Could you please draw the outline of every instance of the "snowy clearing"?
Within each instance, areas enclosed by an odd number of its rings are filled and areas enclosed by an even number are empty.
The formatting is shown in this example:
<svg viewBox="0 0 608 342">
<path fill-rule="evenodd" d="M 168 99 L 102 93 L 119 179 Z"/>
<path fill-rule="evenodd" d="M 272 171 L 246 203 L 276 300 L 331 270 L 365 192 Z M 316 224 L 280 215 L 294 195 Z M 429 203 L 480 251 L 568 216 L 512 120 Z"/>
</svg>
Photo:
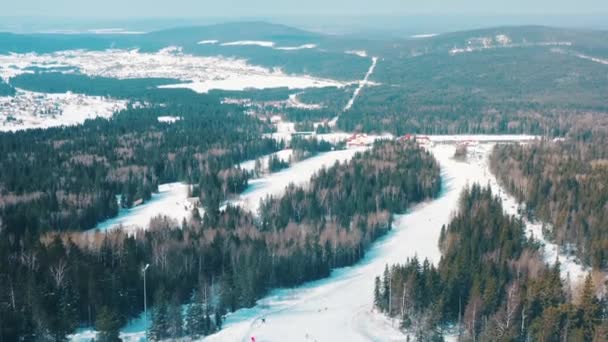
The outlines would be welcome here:
<svg viewBox="0 0 608 342">
<path fill-rule="evenodd" d="M 378 58 L 376 57 L 372 57 L 372 63 L 370 67 L 365 75 L 363 80 L 360 81 L 358 86 L 353 93 L 352 97 L 349 100 L 345 107 L 343 108 L 342 112 L 345 112 L 351 109 L 356 99 L 363 88 L 367 85 L 374 85 L 375 83 L 369 81 L 370 76 L 372 75 L 377 64 Z M 338 119 L 339 119 L 339 114 L 327 123 L 331 127 L 335 127 Z"/>
<path fill-rule="evenodd" d="M 302 186 L 306 184 L 315 173 L 321 169 L 331 167 L 337 162 L 344 162 L 349 160 L 358 152 L 366 151 L 366 147 L 333 151 L 323 153 L 296 163 L 286 169 L 261 178 L 255 179 L 249 181 L 249 187 L 236 199 L 232 201 L 232 204 L 239 205 L 249 210 L 254 213 L 258 212 L 260 201 L 268 196 L 277 196 L 283 193 L 286 187 L 291 184 Z"/>
<path fill-rule="evenodd" d="M 276 156 L 280 160 L 284 162 L 289 162 L 293 154 L 293 149 L 286 149 L 271 154 L 263 156 L 257 159 L 250 160 L 243 162 L 238 165 L 241 169 L 251 172 L 255 171 L 255 164 L 257 160 L 259 160 L 263 169 L 261 171 L 267 171 L 269 159 L 273 156 Z"/>
<path fill-rule="evenodd" d="M 305 75 L 296 76 L 286 74 L 279 70 L 252 65 L 243 59 L 195 56 L 190 54 L 184 54 L 180 47 L 168 47 L 153 53 L 143 53 L 136 50 L 111 50 L 99 51 L 69 50 L 46 54 L 35 53 L 0 55 L 0 77 L 5 80 L 23 73 L 31 73 L 30 67 L 43 68 L 70 68 L 89 76 L 100 76 L 120 79 L 143 78 L 172 78 L 191 83 L 170 85 L 166 88 L 189 88 L 199 92 L 206 92 L 211 89 L 242 90 L 249 88 L 271 88 L 275 87 L 302 88 L 335 86 L 342 87 L 345 83 L 327 79 L 317 78 Z"/>
<path fill-rule="evenodd" d="M 540 47 L 561 46 L 571 46 L 573 42 L 565 41 L 557 41 L 535 42 L 528 42 L 524 41 L 519 43 L 513 43 L 511 39 L 506 35 L 500 34 L 493 37 L 481 37 L 471 38 L 466 42 L 466 46 L 462 47 L 455 47 L 450 50 L 448 54 L 453 55 L 465 53 L 477 52 L 490 49 L 509 48 Z"/>
<path fill-rule="evenodd" d="M 418 34 L 410 36 L 411 38 L 418 39 L 430 38 L 438 36 L 439 34 L 434 33 L 430 33 L 428 34 Z"/>
<path fill-rule="evenodd" d="M 160 116 L 158 117 L 157 118 L 158 122 L 167 123 L 174 123 L 183 119 L 179 116 Z"/>
<path fill-rule="evenodd" d="M 129 209 L 121 209 L 118 216 L 99 223 L 96 227 L 88 232 L 111 230 L 121 227 L 126 231 L 133 232 L 139 229 L 147 229 L 149 223 L 151 218 L 161 215 L 174 219 L 180 224 L 183 219 L 188 218 L 193 208 L 187 199 L 189 186 L 182 183 L 169 183 L 159 185 L 159 193 L 152 193 L 152 198 L 143 204 Z"/>
<path fill-rule="evenodd" d="M 353 266 L 334 270 L 329 278 L 313 281 L 292 289 L 277 289 L 261 300 L 252 308 L 239 310 L 228 315 L 223 330 L 204 339 L 210 341 L 250 341 L 253 336 L 258 341 L 334 341 L 338 340 L 357 341 L 403 341 L 407 336 L 397 328 L 399 323 L 373 310 L 373 278 L 383 272 L 385 264 L 402 263 L 409 257 L 427 258 L 436 264 L 441 256 L 438 246 L 438 242 L 441 226 L 450 222 L 452 213 L 457 209 L 459 196 L 465 188 L 476 182 L 483 185 L 490 184 L 494 192 L 503 199 L 504 211 L 517 216 L 517 203 L 500 186 L 489 170 L 488 156 L 495 143 L 524 142 L 534 140 L 533 136 L 468 136 L 430 136 L 435 143 L 427 146 L 442 166 L 443 188 L 439 198 L 417 205 L 404 214 L 395 215 L 394 229 L 375 243 L 362 261 Z M 260 200 L 268 195 L 279 195 L 289 183 L 304 185 L 319 168 L 331 166 L 337 160 L 349 160 L 356 152 L 365 151 L 365 146 L 356 149 L 328 152 L 295 164 L 290 168 L 253 181 L 248 190 L 234 202 L 256 212 Z M 140 208 L 150 205 L 159 206 L 154 214 L 175 212 L 180 208 L 179 201 L 186 197 L 187 186 L 180 184 L 171 184 L 171 188 L 162 189 L 177 196 L 172 200 L 170 195 L 155 203 L 151 201 Z M 538 231 L 540 224 L 526 222 L 526 233 L 544 242 L 545 260 L 550 263 L 554 262 L 558 250 L 556 246 L 541 239 Z M 457 141 L 478 140 L 478 145 L 472 145 L 466 162 L 456 161 L 453 157 Z M 137 341 L 143 337 L 143 324 L 137 320 L 122 330 L 121 337 L 128 341 Z M 586 272 L 574 259 L 560 256 L 564 276 L 568 271 L 573 280 Z M 83 341 L 92 336 L 91 330 L 83 330 L 71 337 L 74 341 Z M 136 208 L 128 210 L 143 222 L 143 215 L 136 215 Z M 286 150 L 277 153 L 285 157 L 290 153 Z"/>
<path fill-rule="evenodd" d="M 85 120 L 99 117 L 109 118 L 116 112 L 126 108 L 128 101 L 114 99 L 97 96 L 90 96 L 70 93 L 54 94 L 40 93 L 18 90 L 14 97 L 0 97 L 0 131 L 15 131 L 36 128 L 45 128 L 59 126 L 68 126 L 82 124 Z"/>
<path fill-rule="evenodd" d="M 608 59 L 604 59 L 591 56 L 579 53 L 575 54 L 576 57 L 587 60 L 597 63 L 608 65 Z"/>
<path fill-rule="evenodd" d="M 238 41 L 228 42 L 220 44 L 222 46 L 253 46 L 270 47 L 274 47 L 275 43 L 271 41 L 261 41 L 249 40 L 246 40 L 242 41 Z"/>
<path fill-rule="evenodd" d="M 369 56 L 365 50 L 348 50 L 344 53 L 354 55 L 365 58 Z"/>
<path fill-rule="evenodd" d="M 305 44 L 298 46 L 293 46 L 277 47 L 274 49 L 278 50 L 282 50 L 289 51 L 307 49 L 313 49 L 317 47 L 317 45 L 316 44 L 308 43 L 310 44 Z"/>
<path fill-rule="evenodd" d="M 303 44 L 298 46 L 276 46 L 276 43 L 271 41 L 261 41 L 249 40 L 240 41 L 228 42 L 220 44 L 222 46 L 256 46 L 270 48 L 277 50 L 291 51 L 296 50 L 309 49 L 313 49 L 317 47 L 317 45 L 312 43 Z M 213 41 L 216 43 L 218 41 Z"/>
<path fill-rule="evenodd" d="M 217 40 L 202 40 L 198 42 L 197 43 L 197 44 L 201 45 L 216 44 L 220 42 Z"/>
<path fill-rule="evenodd" d="M 256 74 L 232 74 L 224 75 L 222 79 L 209 79 L 202 81 L 159 86 L 159 88 L 187 88 L 199 93 L 206 93 L 213 89 L 240 91 L 253 88 L 258 89 L 277 88 L 286 87 L 290 89 L 318 88 L 329 87 L 341 87 L 345 84 L 336 81 L 320 79 L 307 76 L 293 76 L 284 74 L 279 71 L 267 72 Z"/>
</svg>

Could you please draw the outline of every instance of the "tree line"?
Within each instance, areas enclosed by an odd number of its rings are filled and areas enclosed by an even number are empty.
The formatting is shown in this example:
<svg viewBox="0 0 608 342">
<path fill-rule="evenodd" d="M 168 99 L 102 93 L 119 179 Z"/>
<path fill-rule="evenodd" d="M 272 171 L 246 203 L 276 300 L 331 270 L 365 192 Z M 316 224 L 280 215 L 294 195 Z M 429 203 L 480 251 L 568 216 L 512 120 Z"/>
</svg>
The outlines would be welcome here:
<svg viewBox="0 0 608 342">
<path fill-rule="evenodd" d="M 390 229 L 392 211 L 404 211 L 407 206 L 437 194 L 441 185 L 438 166 L 430 154 L 412 143 L 386 142 L 354 157 L 349 163 L 337 164 L 314 176 L 306 189 L 291 186 L 284 197 L 266 199 L 259 214 L 255 215 L 237 207 L 228 206 L 223 210 L 207 204 L 203 218 L 196 209 L 187 221 L 177 222 L 161 217 L 152 219 L 148 230 L 130 235 L 118 229 L 107 233 L 49 232 L 32 239 L 0 239 L 0 334 L 4 340 L 63 340 L 79 326 L 95 326 L 103 337 L 114 341 L 120 327 L 143 312 L 142 266 L 151 264 L 146 273 L 148 302 L 152 320 L 150 338 L 175 338 L 185 334 L 202 336 L 220 329 L 224 313 L 252 305 L 271 288 L 290 286 L 327 276 L 332 268 L 352 264 L 362 258 L 369 243 Z"/>
<path fill-rule="evenodd" d="M 457 334 L 461 340 L 467 340 L 602 341 L 608 337 L 608 322 L 605 318 L 607 302 L 603 277 L 589 274 L 578 291 L 573 291 L 573 286 L 561 277 L 559 261 L 549 266 L 544 263 L 535 241 L 526 239 L 521 220 L 504 214 L 500 199 L 489 190 L 476 184 L 462 194 L 457 215 L 442 229 L 440 241 L 442 256 L 438 266 L 413 258 L 400 265 L 387 266 L 383 274 L 375 278 L 374 303 L 379 310 L 401 322 L 401 326 L 420 341 L 442 340 L 445 333 Z"/>
<path fill-rule="evenodd" d="M 604 132 L 587 132 L 579 135 L 573 135 L 562 141 L 547 141 L 526 145 L 499 145 L 494 150 L 491 157 L 492 170 L 511 193 L 525 205 L 527 215 L 535 217 L 547 223 L 544 233 L 546 237 L 558 244 L 568 253 L 573 253 L 587 265 L 602 269 L 608 268 L 608 189 L 603 185 L 608 184 L 608 135 Z"/>
</svg>

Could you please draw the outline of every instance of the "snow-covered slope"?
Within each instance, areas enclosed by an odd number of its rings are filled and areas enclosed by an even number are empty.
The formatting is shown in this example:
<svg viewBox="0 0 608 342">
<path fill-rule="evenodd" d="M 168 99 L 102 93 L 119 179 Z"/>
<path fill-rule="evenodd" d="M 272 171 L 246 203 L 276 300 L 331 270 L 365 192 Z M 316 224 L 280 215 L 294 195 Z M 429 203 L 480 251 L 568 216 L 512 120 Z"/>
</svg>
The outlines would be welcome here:
<svg viewBox="0 0 608 342">
<path fill-rule="evenodd" d="M 99 223 L 96 228 L 90 231 L 98 230 L 102 231 L 121 227 L 126 230 L 131 231 L 147 227 L 151 219 L 156 216 L 161 215 L 175 219 L 179 224 L 184 218 L 188 218 L 191 213 L 192 205 L 187 201 L 188 191 L 188 185 L 181 183 L 169 183 L 159 185 L 159 192 L 152 194 L 152 199 L 141 205 L 133 208 L 121 210 L 118 216 Z"/>
<path fill-rule="evenodd" d="M 399 323 L 390 321 L 372 309 L 373 279 L 382 272 L 386 264 L 402 263 L 409 257 L 417 256 L 422 259 L 427 258 L 436 264 L 440 258 L 438 243 L 441 226 L 450 222 L 451 215 L 457 208 L 459 196 L 464 189 L 475 182 L 491 185 L 496 193 L 500 193 L 505 203 L 505 210 L 512 215 L 515 206 L 511 199 L 497 184 L 487 165 L 487 157 L 494 143 L 483 143 L 473 148 L 468 162 L 460 162 L 452 159 L 455 149 L 455 144 L 447 143 L 429 147 L 441 165 L 444 188 L 439 198 L 412 208 L 408 214 L 396 215 L 393 231 L 376 243 L 361 262 L 354 266 L 334 270 L 329 278 L 308 283 L 296 288 L 275 290 L 254 308 L 240 310 L 228 316 L 224 329 L 215 335 L 208 337 L 208 341 L 250 341 L 252 336 L 258 341 L 402 341 L 407 337 L 397 328 Z M 576 264 L 569 260 L 562 260 L 565 269 L 576 268 Z M 517 140 L 529 140 L 531 137 L 511 137 Z M 534 229 L 534 225 L 527 225 L 528 231 Z M 494 136 L 494 140 L 508 140 Z M 453 140 L 447 137 L 439 140 Z"/>
<path fill-rule="evenodd" d="M 337 162 L 342 162 L 350 160 L 357 152 L 365 151 L 366 147 L 360 147 L 351 149 L 339 150 L 323 153 L 296 163 L 284 170 L 274 173 L 262 178 L 250 180 L 248 189 L 235 200 L 233 204 L 240 205 L 255 213 L 258 211 L 260 201 L 268 196 L 275 196 L 280 195 L 289 184 L 301 185 L 305 185 L 315 173 L 321 169 L 330 167 Z"/>
</svg>

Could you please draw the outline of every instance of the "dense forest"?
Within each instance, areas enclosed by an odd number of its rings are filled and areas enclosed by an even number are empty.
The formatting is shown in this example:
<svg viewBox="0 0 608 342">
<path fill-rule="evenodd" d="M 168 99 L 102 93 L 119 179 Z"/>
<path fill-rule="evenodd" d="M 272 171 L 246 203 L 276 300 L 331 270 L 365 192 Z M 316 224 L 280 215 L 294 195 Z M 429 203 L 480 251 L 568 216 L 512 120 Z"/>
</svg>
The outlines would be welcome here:
<svg viewBox="0 0 608 342">
<path fill-rule="evenodd" d="M 605 285 L 600 274 L 594 277 L 590 274 L 577 292 L 573 292 L 571 286 L 560 278 L 559 263 L 545 266 L 534 242 L 525 238 L 521 220 L 504 215 L 500 198 L 494 196 L 489 188 L 483 188 L 476 184 L 462 194 L 459 211 L 447 227 L 443 227 L 439 243 L 443 256 L 438 266 L 414 258 L 401 265 L 387 266 L 383 275 L 376 277 L 374 291 L 375 306 L 381 311 L 399 320 L 402 327 L 412 334 L 416 340 L 427 341 L 443 340 L 444 333 L 457 334 L 461 340 L 504 341 L 528 340 L 537 341 L 602 341 L 608 338 L 608 322 L 605 318 Z"/>
<path fill-rule="evenodd" d="M 562 141 L 545 141 L 528 145 L 498 145 L 492 153 L 491 166 L 493 171 L 508 190 L 520 201 L 524 203 L 529 215 L 548 223 L 545 231 L 546 237 L 560 245 L 566 253 L 573 253 L 586 264 L 597 268 L 606 269 L 608 265 L 608 187 L 608 151 L 606 147 L 608 142 L 608 134 L 599 132 L 588 132 L 580 135 L 574 135 Z"/>
<path fill-rule="evenodd" d="M 2 80 L 0 80 L 0 96 L 10 96 L 14 95 L 15 91 L 15 89 L 10 85 Z"/>
<path fill-rule="evenodd" d="M 51 230 L 80 230 L 93 228 L 98 221 L 115 216 L 118 210 L 116 196 L 122 195 L 121 205 L 128 207 L 137 200 L 147 200 L 160 183 L 183 181 L 192 184 L 199 184 L 242 161 L 275 151 L 282 147 L 272 140 L 259 138 L 262 132 L 270 130 L 265 124 L 252 117 L 245 115 L 239 107 L 222 105 L 216 98 L 189 93 L 178 99 L 189 97 L 190 101 L 177 103 L 169 102 L 129 108 L 116 114 L 109 120 L 103 119 L 89 120 L 80 126 L 0 134 L 0 213 L 3 235 L 17 240 L 29 233 L 34 239 L 38 233 Z M 215 194 L 220 199 L 225 197 L 227 191 L 237 191 L 243 187 L 224 186 L 236 182 L 247 182 L 236 172 L 225 172 L 207 187 L 207 191 Z M 172 124 L 157 122 L 160 115 L 179 115 L 183 119 Z"/>
<path fill-rule="evenodd" d="M 451 55 L 447 51 L 417 55 L 393 56 L 381 59 L 371 79 L 380 85 L 365 87 L 352 110 L 338 120 L 338 127 L 346 131 L 389 132 L 399 135 L 410 133 L 445 134 L 470 133 L 530 133 L 557 136 L 562 135 L 588 116 L 600 114 L 605 117 L 608 109 L 605 99 L 608 82 L 604 65 L 582 60 L 572 55 L 556 53 L 547 47 L 529 47 L 495 49 Z"/>
<path fill-rule="evenodd" d="M 119 230 L 108 233 L 50 232 L 35 238 L 21 238 L 14 235 L 0 240 L 0 318 L 0 332 L 3 340 L 62 340 L 79 325 L 96 326 L 103 336 L 116 336 L 118 328 L 142 312 L 143 285 L 140 270 L 148 262 L 151 266 L 147 272 L 148 302 L 152 310 L 153 323 L 150 333 L 155 340 L 184 334 L 199 335 L 210 333 L 221 326 L 221 318 L 225 312 L 251 305 L 272 287 L 297 285 L 305 281 L 327 276 L 332 268 L 352 264 L 361 259 L 368 244 L 391 228 L 392 211 L 405 211 L 409 205 L 437 194 L 441 184 L 438 165 L 429 153 L 411 143 L 386 142 L 377 145 L 370 151 L 357 155 L 348 163 L 338 164 L 314 176 L 306 189 L 290 187 L 284 197 L 265 199 L 259 218 L 239 208 L 229 206 L 220 212 L 218 202 L 209 201 L 202 219 L 195 210 L 190 221 L 173 222 L 159 216 L 151 221 L 149 230 L 131 236 Z M 190 303 L 184 316 L 179 308 L 183 303 Z M 172 329 L 185 321 L 187 329 Z"/>
</svg>

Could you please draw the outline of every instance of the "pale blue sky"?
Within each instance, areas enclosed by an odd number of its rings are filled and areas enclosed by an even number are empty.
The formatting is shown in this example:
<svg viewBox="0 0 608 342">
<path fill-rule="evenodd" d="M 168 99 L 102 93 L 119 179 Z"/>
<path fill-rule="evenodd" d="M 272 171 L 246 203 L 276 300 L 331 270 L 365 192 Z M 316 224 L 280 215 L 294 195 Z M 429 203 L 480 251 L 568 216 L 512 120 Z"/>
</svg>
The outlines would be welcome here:
<svg viewBox="0 0 608 342">
<path fill-rule="evenodd" d="M 326 15 L 331 16 L 402 15 L 423 13 L 428 14 L 466 14 L 470 15 L 483 14 L 589 14 L 608 13 L 608 0 L 212 0 L 46 0 L 3 0 L 1 16 L 31 16 L 116 18 L 151 17 L 215 17 L 232 18 L 261 16 L 265 17 Z"/>
</svg>

